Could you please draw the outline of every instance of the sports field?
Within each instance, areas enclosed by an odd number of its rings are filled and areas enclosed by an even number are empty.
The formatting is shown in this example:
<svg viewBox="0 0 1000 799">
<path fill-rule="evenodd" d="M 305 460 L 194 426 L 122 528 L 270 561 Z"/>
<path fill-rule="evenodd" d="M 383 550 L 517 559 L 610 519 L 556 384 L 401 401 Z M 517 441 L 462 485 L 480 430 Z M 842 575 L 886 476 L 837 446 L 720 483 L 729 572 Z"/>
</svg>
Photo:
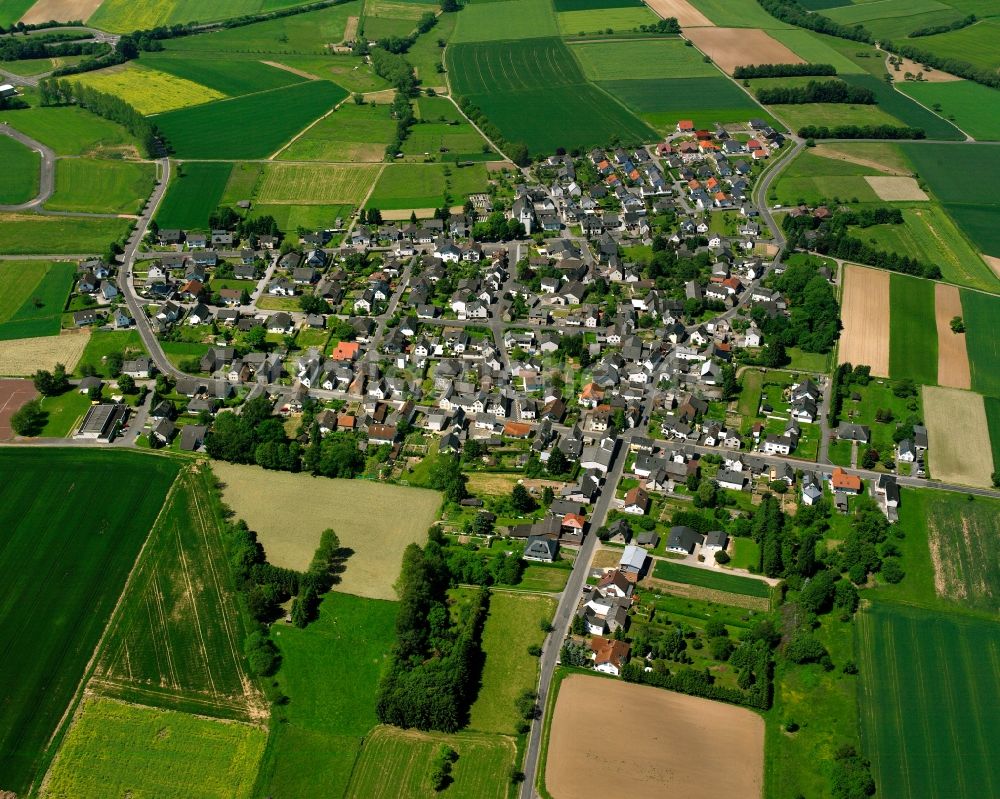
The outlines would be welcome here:
<svg viewBox="0 0 1000 799">
<path fill-rule="evenodd" d="M 379 162 L 384 160 L 386 148 L 395 136 L 396 128 L 389 105 L 357 105 L 349 101 L 318 122 L 281 152 L 279 159 L 290 160 L 349 162 Z"/>
<path fill-rule="evenodd" d="M 430 780 L 434 760 L 443 744 L 452 748 L 459 754 L 452 772 L 453 783 L 447 788 L 447 795 L 456 799 L 502 799 L 508 795 L 509 785 L 507 777 L 514 765 L 515 749 L 514 739 L 505 736 L 462 733 L 451 735 L 404 730 L 387 726 L 379 726 L 365 740 L 364 746 L 352 773 L 346 799 L 419 799 L 435 795 Z"/>
<path fill-rule="evenodd" d="M 924 386 L 922 390 L 925 423 L 927 427 L 930 468 L 931 474 L 940 481 L 985 488 L 990 487 L 993 462 L 991 449 L 987 445 L 990 435 L 982 396 L 973 392 L 941 387 Z"/>
<path fill-rule="evenodd" d="M 442 207 L 451 204 L 460 204 L 468 194 L 486 190 L 488 183 L 486 168 L 481 164 L 460 167 L 456 166 L 435 164 L 394 164 L 383 168 L 367 206 L 385 210 L 405 210 Z M 450 196 L 452 203 L 445 202 L 446 195 Z"/>
<path fill-rule="evenodd" d="M 137 214 L 152 191 L 155 181 L 155 168 L 154 164 L 101 159 L 62 159 L 57 163 L 55 192 L 45 205 L 46 209 L 81 212 Z"/>
<path fill-rule="evenodd" d="M 347 560 L 346 570 L 335 590 L 373 598 L 394 598 L 393 585 L 398 575 L 403 551 L 408 544 L 423 541 L 436 516 L 441 500 L 439 493 L 427 490 L 350 480 L 319 479 L 306 474 L 273 473 L 254 466 L 240 466 L 217 461 L 211 466 L 223 484 L 223 500 L 257 533 L 269 560 L 274 565 L 303 570 L 308 566 L 324 529 L 333 528 L 344 547 L 354 550 Z M 377 518 L 372 513 L 374 508 L 380 509 Z"/>
<path fill-rule="evenodd" d="M 962 291 L 962 305 L 966 327 L 966 345 L 971 366 L 973 390 L 987 395 L 1000 397 L 1000 338 L 997 334 L 997 321 L 1000 317 L 1000 297 L 976 292 Z"/>
<path fill-rule="evenodd" d="M 934 282 L 896 273 L 892 273 L 889 280 L 891 315 L 890 325 L 889 374 L 894 379 L 908 378 L 919 384 L 933 384 L 937 383 L 938 347 L 937 329 L 935 322 L 935 286 Z"/>
<path fill-rule="evenodd" d="M 657 560 L 651 574 L 657 579 L 703 587 L 715 590 L 761 598 L 770 598 L 771 588 L 765 581 L 729 574 L 724 572 L 682 565 L 662 560 Z"/>
<path fill-rule="evenodd" d="M 40 155 L 19 142 L 5 135 L 0 135 L 0 158 L 4 164 L 4 180 L 0 188 L 0 204 L 14 205 L 26 202 L 34 198 L 38 193 L 39 185 Z"/>
<path fill-rule="evenodd" d="M 1000 788 L 994 764 L 1000 755 L 1000 739 L 991 732 L 1000 693 L 995 671 L 1000 660 L 1000 641 L 995 623 L 897 605 L 877 602 L 860 614 L 857 622 L 861 664 L 861 729 L 865 753 L 870 757 L 879 795 L 903 798 L 994 796 Z"/>
<path fill-rule="evenodd" d="M 100 91 L 118 96 L 144 114 L 154 114 L 201 104 L 224 98 L 225 94 L 189 80 L 164 72 L 148 68 L 137 62 L 131 62 L 127 65 L 112 67 L 102 71 L 83 73 L 79 78 L 79 82 Z"/>
<path fill-rule="evenodd" d="M 123 596 L 99 655 L 91 688 L 128 701 L 227 718 L 255 719 L 267 714 L 265 703 L 245 670 L 243 647 L 247 632 L 227 560 L 220 518 L 210 490 L 211 473 L 200 464 L 179 475 Z"/>
<path fill-rule="evenodd" d="M 904 92 L 929 108 L 940 108 L 940 113 L 977 140 L 994 141 L 1000 139 L 1000 91 L 966 80 L 944 82 L 899 82 L 898 87 Z"/>
<path fill-rule="evenodd" d="M 4 545 L 0 550 L 0 566 L 6 576 L 5 601 L 0 608 L 0 620 L 5 656 L 0 663 L 0 678 L 5 686 L 5 700 L 0 706 L 0 768 L 4 788 L 24 795 L 44 757 L 47 743 L 72 698 L 137 555 L 178 469 L 168 460 L 135 453 L 75 449 L 0 449 L 0 477 L 4 500 L 0 505 L 0 527 L 4 532 Z"/>
<path fill-rule="evenodd" d="M 0 213 L 0 253 L 5 254 L 99 254 L 105 252 L 110 243 L 120 240 L 132 226 L 131 220 L 115 218 L 45 216 L 27 213 Z"/>
<path fill-rule="evenodd" d="M 594 81 L 669 78 L 720 77 L 718 70 L 710 63 L 706 63 L 696 49 L 685 45 L 680 39 L 640 39 L 612 42 L 595 41 L 571 45 L 570 50 L 579 62 L 586 77 Z"/>
<path fill-rule="evenodd" d="M 167 52 L 143 54 L 142 61 L 148 66 L 156 70 L 206 87 L 225 96 L 232 97 L 260 91 L 265 91 L 303 82 L 307 79 L 290 71 L 271 66 L 261 61 L 228 58 L 224 56 L 202 57 Z"/>
<path fill-rule="evenodd" d="M 249 799 L 266 738 L 265 729 L 247 724 L 212 720 L 188 714 L 119 703 L 108 699 L 92 698 L 86 700 L 61 748 L 41 796 L 47 799 L 105 799 L 109 797 L 154 797 L 166 799 Z"/>
<path fill-rule="evenodd" d="M 118 125 L 75 106 L 59 106 L 55 107 L 42 107 L 12 111 L 0 111 L 0 123 L 5 123 L 50 147 L 59 155 L 81 155 L 106 150 L 119 151 L 133 141 L 126 130 Z"/>
<path fill-rule="evenodd" d="M 847 363 L 870 366 L 872 375 L 888 376 L 890 366 L 890 273 L 854 265 L 847 265 L 844 271 L 844 283 L 841 314 L 843 327 L 838 348 L 838 363 Z"/>
<path fill-rule="evenodd" d="M 233 167 L 231 163 L 219 162 L 178 164 L 173 168 L 171 180 L 166 194 L 159 208 L 156 219 L 160 228 L 171 228 L 199 230 L 208 230 L 208 216 L 219 206 Z"/>
<path fill-rule="evenodd" d="M 502 6 L 491 3 L 473 3 L 467 6 L 459 16 L 455 31 L 451 41 L 453 45 L 476 42 L 526 39 L 557 36 L 559 32 L 556 23 L 556 18 L 550 0 L 505 0 Z"/>
<path fill-rule="evenodd" d="M 546 635 L 541 629 L 540 622 L 551 620 L 555 613 L 557 603 L 554 598 L 525 594 L 496 592 L 491 596 L 489 614 L 483 629 L 482 646 L 485 657 L 480 688 L 476 701 L 471 708 L 469 729 L 481 732 L 492 732 L 513 735 L 520 716 L 515 706 L 516 697 L 537 685 L 539 659 L 526 651 L 530 645 L 541 645 Z"/>
<path fill-rule="evenodd" d="M 74 281 L 76 272 L 75 264 L 68 262 L 31 261 L 0 261 L 0 340 L 30 338 L 36 336 L 56 336 L 61 328 L 61 316 Z"/>
<path fill-rule="evenodd" d="M 300 84 L 233 99 L 167 113 L 156 116 L 156 124 L 178 157 L 200 159 L 222 158 L 231 159 L 269 157 L 293 136 L 345 97 L 347 92 L 329 81 L 308 81 Z M 268 119 L 268 124 L 261 124 L 261 119 Z"/>
<path fill-rule="evenodd" d="M 265 166 L 257 190 L 256 199 L 262 203 L 277 204 L 341 204 L 358 203 L 363 199 L 383 168 L 375 165 L 359 165 L 355 166 L 328 164 L 305 165 L 297 164 L 271 163 Z"/>
</svg>

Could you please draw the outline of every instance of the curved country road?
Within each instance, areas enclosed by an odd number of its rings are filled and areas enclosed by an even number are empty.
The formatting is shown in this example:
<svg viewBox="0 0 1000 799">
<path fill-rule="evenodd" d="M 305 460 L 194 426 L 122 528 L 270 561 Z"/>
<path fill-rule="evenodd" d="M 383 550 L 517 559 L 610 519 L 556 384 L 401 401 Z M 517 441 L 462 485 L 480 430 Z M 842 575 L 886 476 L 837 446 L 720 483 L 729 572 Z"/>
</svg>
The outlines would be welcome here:
<svg viewBox="0 0 1000 799">
<path fill-rule="evenodd" d="M 55 165 L 56 156 L 53 150 L 41 143 L 12 128 L 6 123 L 0 123 L 0 133 L 17 141 L 40 154 L 41 158 L 39 193 L 32 199 L 24 203 L 13 205 L 0 205 L 0 211 L 13 211 L 38 210 L 42 204 L 50 198 L 54 191 Z"/>
</svg>

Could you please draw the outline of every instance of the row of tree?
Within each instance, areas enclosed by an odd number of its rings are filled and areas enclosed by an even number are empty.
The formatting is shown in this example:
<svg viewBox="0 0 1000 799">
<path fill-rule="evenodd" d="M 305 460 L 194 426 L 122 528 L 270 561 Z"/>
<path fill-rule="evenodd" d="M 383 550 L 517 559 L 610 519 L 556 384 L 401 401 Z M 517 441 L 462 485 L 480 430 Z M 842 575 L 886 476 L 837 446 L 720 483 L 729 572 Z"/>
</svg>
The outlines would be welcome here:
<svg viewBox="0 0 1000 799">
<path fill-rule="evenodd" d="M 1000 88 L 1000 74 L 994 70 L 985 69 L 964 60 L 946 56 L 904 42 L 897 44 L 887 41 L 882 43 L 883 49 L 905 57 L 924 65 L 994 88 Z"/>
<path fill-rule="evenodd" d="M 817 76 L 837 76 L 837 70 L 833 65 L 825 64 L 797 63 L 793 64 L 778 63 L 776 64 L 762 64 L 738 66 L 734 69 L 733 76 L 737 80 L 760 78 Z"/>
<path fill-rule="evenodd" d="M 876 94 L 869 88 L 851 85 L 841 80 L 825 81 L 810 80 L 805 86 L 783 86 L 757 89 L 756 94 L 757 99 L 764 104 L 846 103 L 851 104 L 876 104 Z"/>
<path fill-rule="evenodd" d="M 970 26 L 976 23 L 978 19 L 975 14 L 970 14 L 965 17 L 948 24 L 944 24 L 924 27 L 916 29 L 909 34 L 907 38 L 916 38 L 940 34 L 957 30 Z"/>
<path fill-rule="evenodd" d="M 103 53 L 109 50 L 109 45 L 101 42 L 81 42 L 74 39 L 89 37 L 85 32 L 76 34 L 49 34 L 20 38 L 5 37 L 0 39 L 0 61 L 9 61 Z"/>
<path fill-rule="evenodd" d="M 927 138 L 924 129 L 905 126 L 883 125 L 837 125 L 832 127 L 824 125 L 807 125 L 799 128 L 797 132 L 800 137 L 807 139 L 879 139 L 890 140 L 901 139 L 906 140 Z"/>
<path fill-rule="evenodd" d="M 867 43 L 874 43 L 874 38 L 868 30 L 859 25 L 848 25 L 840 23 L 814 11 L 810 11 L 805 8 L 796 0 L 758 0 L 759 5 L 772 16 L 779 20 L 789 24 L 840 38 Z"/>
</svg>

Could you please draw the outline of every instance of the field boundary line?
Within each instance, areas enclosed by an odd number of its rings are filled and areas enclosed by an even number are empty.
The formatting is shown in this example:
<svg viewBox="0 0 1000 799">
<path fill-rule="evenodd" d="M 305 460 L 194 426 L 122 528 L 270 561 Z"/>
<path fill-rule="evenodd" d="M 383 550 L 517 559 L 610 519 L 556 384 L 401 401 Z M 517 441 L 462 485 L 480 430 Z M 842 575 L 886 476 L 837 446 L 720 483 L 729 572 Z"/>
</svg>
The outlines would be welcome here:
<svg viewBox="0 0 1000 799">
<path fill-rule="evenodd" d="M 300 82 L 272 88 L 255 91 L 235 96 L 218 99 L 179 108 L 166 110 L 152 114 L 147 115 L 146 119 L 154 119 L 163 115 L 177 112 L 181 112 L 212 105 L 219 105 L 249 97 L 276 92 L 310 83 L 325 82 L 334 83 L 323 79 L 315 80 L 304 80 Z"/>
<path fill-rule="evenodd" d="M 365 208 L 371 197 L 387 165 L 385 162 L 380 164 L 380 168 L 373 181 L 367 193 L 358 206 L 359 210 Z M 351 222 L 344 234 L 344 239 L 348 238 L 356 225 L 359 215 L 357 214 L 352 217 Z"/>
<path fill-rule="evenodd" d="M 65 734 L 66 718 L 74 716 L 85 692 L 87 685 L 92 677 L 98 655 L 102 649 L 112 625 L 120 614 L 123 601 L 128 589 L 132 583 L 138 566 L 148 546 L 153 532 L 160 520 L 169 501 L 175 492 L 180 473 L 178 472 L 171 484 L 163 503 L 146 536 L 132 565 L 118 598 L 92 654 L 85 667 L 84 672 L 71 700 L 45 747 L 44 758 L 55 740 Z M 54 755 L 50 760 L 38 786 L 39 794 L 48 780 L 55 759 Z M 33 797 L 38 778 L 36 774 L 28 790 L 28 795 Z"/>
<path fill-rule="evenodd" d="M 317 124 L 331 115 L 353 95 L 350 92 L 347 96 L 337 103 L 328 111 L 310 123 L 278 150 L 266 159 L 263 160 L 266 162 L 270 162 L 276 159 L 283 152 L 303 136 Z"/>
</svg>

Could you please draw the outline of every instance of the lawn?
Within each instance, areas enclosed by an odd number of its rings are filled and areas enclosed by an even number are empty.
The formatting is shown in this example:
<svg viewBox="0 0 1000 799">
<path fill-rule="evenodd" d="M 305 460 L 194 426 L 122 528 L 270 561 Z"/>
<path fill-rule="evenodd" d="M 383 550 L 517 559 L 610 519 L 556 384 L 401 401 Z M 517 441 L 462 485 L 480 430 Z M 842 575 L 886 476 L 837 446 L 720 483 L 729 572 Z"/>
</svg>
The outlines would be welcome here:
<svg viewBox="0 0 1000 799">
<path fill-rule="evenodd" d="M 434 759 L 443 745 L 453 748 L 459 755 L 452 772 L 453 783 L 448 786 L 445 794 L 452 799 L 503 799 L 509 795 L 510 784 L 507 776 L 514 766 L 515 748 L 514 740 L 505 736 L 462 733 L 451 735 L 402 730 L 382 725 L 365 739 L 364 747 L 352 773 L 346 799 L 422 799 L 436 794 L 431 785 L 430 779 Z"/>
<path fill-rule="evenodd" d="M 646 7 L 626 6 L 627 7 L 601 8 L 563 12 L 557 13 L 557 21 L 560 33 L 564 36 L 605 33 L 609 28 L 616 32 L 637 30 L 639 26 L 653 24 L 659 19 Z"/>
<path fill-rule="evenodd" d="M 738 403 L 738 412 L 745 417 L 756 417 L 760 405 L 761 393 L 764 382 L 765 375 L 763 371 L 752 369 L 746 369 L 740 377 L 741 385 L 741 391 Z"/>
<path fill-rule="evenodd" d="M 82 155 L 110 149 L 119 149 L 134 142 L 132 138 L 123 127 L 75 106 L 61 106 L 0 111 L 0 123 L 6 123 L 51 148 L 59 155 Z"/>
<path fill-rule="evenodd" d="M 554 11 L 549 0 L 506 0 L 500 5 L 493 3 L 476 3 L 468 5 L 459 16 L 451 42 L 455 44 L 504 40 L 516 40 L 557 36 L 558 32 Z"/>
<path fill-rule="evenodd" d="M 175 166 L 167 192 L 158 210 L 156 220 L 160 228 L 175 228 L 189 230 L 208 230 L 208 216 L 221 204 L 222 197 L 233 170 L 233 164 L 221 162 L 179 164 Z"/>
<path fill-rule="evenodd" d="M 0 135 L 0 158 L 4 164 L 4 180 L 0 188 L 0 204 L 14 205 L 26 202 L 34 198 L 38 193 L 39 188 L 40 154 L 6 135 Z"/>
<path fill-rule="evenodd" d="M 142 62 L 157 70 L 207 87 L 226 96 L 235 96 L 274 89 L 302 82 L 305 78 L 292 72 L 275 67 L 259 61 L 221 57 L 193 57 L 189 54 L 168 53 L 143 53 Z"/>
<path fill-rule="evenodd" d="M 309 565 L 323 529 L 334 528 L 343 546 L 353 550 L 337 590 L 373 598 L 395 598 L 394 588 L 404 549 L 409 543 L 423 543 L 428 529 L 434 521 L 441 501 L 440 493 L 426 490 L 355 480 L 320 479 L 305 474 L 273 473 L 254 466 L 238 466 L 214 461 L 212 467 L 224 484 L 223 500 L 256 531 L 270 562 L 278 566 L 303 570 Z M 380 508 L 376 524 L 373 520 L 372 508 Z"/>
<path fill-rule="evenodd" d="M 966 80 L 945 82 L 897 82 L 899 89 L 929 108 L 940 108 L 940 113 L 974 138 L 981 140 L 1000 140 L 1000 91 Z"/>
<path fill-rule="evenodd" d="M 652 576 L 656 578 L 673 582 L 698 586 L 715 590 L 761 598 L 768 598 L 771 594 L 771 587 L 763 581 L 712 570 L 687 566 L 658 559 L 655 563 Z"/>
<path fill-rule="evenodd" d="M 992 765 L 1000 755 L 1000 739 L 990 732 L 1000 694 L 995 668 L 1000 660 L 1000 643 L 995 622 L 973 620 L 910 607 L 875 602 L 858 620 L 861 679 L 860 705 L 862 737 L 880 795 L 903 798 L 937 796 L 987 796 L 996 795 L 996 774 Z"/>
<path fill-rule="evenodd" d="M 363 200 L 383 168 L 377 165 L 355 165 L 319 164 L 313 165 L 272 163 L 265 166 L 256 193 L 256 199 L 263 204 L 356 204 Z"/>
<path fill-rule="evenodd" d="M 434 164 L 393 164 L 383 169 L 367 205 L 385 210 L 438 208 L 444 205 L 457 205 L 462 203 L 467 195 L 479 191 L 486 191 L 488 178 L 485 167 L 479 164 L 462 167 Z M 446 195 L 450 197 L 450 202 L 445 202 Z"/>
<path fill-rule="evenodd" d="M 228 159 L 267 158 L 298 132 L 345 97 L 347 93 L 338 86 L 327 81 L 309 81 L 291 86 L 234 99 L 166 113 L 156 117 L 156 122 L 177 157 L 200 159 L 223 158 Z M 261 119 L 268 119 L 268 124 L 260 124 Z"/>
<path fill-rule="evenodd" d="M 147 354 L 138 331 L 104 331 L 98 330 L 91 334 L 77 366 L 77 374 L 83 374 L 78 370 L 85 365 L 92 366 L 102 377 L 110 377 L 105 360 L 106 356 L 113 353 L 121 353 L 127 357 L 134 357 L 138 355 Z"/>
<path fill-rule="evenodd" d="M 41 407 L 45 414 L 43 428 L 38 435 L 44 438 L 66 438 L 75 433 L 86 412 L 90 409 L 92 403 L 87 394 L 81 394 L 76 388 L 72 388 L 62 394 L 50 396 L 45 396 L 40 399 Z"/>
<path fill-rule="evenodd" d="M 147 543 L 113 619 L 96 663 L 95 675 L 101 692 L 129 701 L 209 715 L 250 720 L 264 702 L 246 670 L 242 649 L 249 627 L 237 599 L 236 588 L 227 559 L 221 517 L 209 470 L 193 467 L 179 475 Z"/>
<path fill-rule="evenodd" d="M 74 282 L 76 271 L 75 264 L 64 262 L 30 261 L 0 261 L 0 340 L 5 340 L 58 334 L 61 326 L 61 315 Z"/>
<path fill-rule="evenodd" d="M 591 80 L 598 81 L 710 77 L 721 78 L 719 71 L 711 62 L 707 63 L 697 49 L 686 46 L 681 39 L 641 39 L 610 42 L 595 41 L 571 45 L 570 51 L 579 62 L 585 76 Z M 721 100 L 715 105 L 724 106 L 728 104 L 728 100 Z"/>
<path fill-rule="evenodd" d="M 741 538 L 733 538 L 733 551 L 730 563 L 729 565 L 733 568 L 745 569 L 751 571 L 756 571 L 760 565 L 760 546 L 751 538 Z"/>
<path fill-rule="evenodd" d="M 299 228 L 314 230 L 332 227 L 336 219 L 340 217 L 346 221 L 354 210 L 354 206 L 348 205 L 278 205 L 256 204 L 251 212 L 250 217 L 269 215 L 275 219 L 281 231 L 288 235 L 296 234 Z"/>
<path fill-rule="evenodd" d="M 0 527 L 4 532 L 4 545 L 0 552 L 0 566 L 6 576 L 5 601 L 0 610 L 5 656 L 0 664 L 0 677 L 5 687 L 5 700 L 0 707 L 0 766 L 5 788 L 24 795 L 46 757 L 46 747 L 73 696 L 139 550 L 178 469 L 167 460 L 126 452 L 21 449 L 0 451 L 0 481 L 5 499 L 0 505 Z"/>
<path fill-rule="evenodd" d="M 154 164 L 113 160 L 79 159 L 61 159 L 56 166 L 55 192 L 45 205 L 45 209 L 80 212 L 137 214 L 154 188 L 156 168 Z"/>
<path fill-rule="evenodd" d="M 565 586 L 571 570 L 560 568 L 532 564 L 527 566 L 517 587 L 524 590 L 561 592 Z"/>
<path fill-rule="evenodd" d="M 787 368 L 794 371 L 801 371 L 819 373 L 825 373 L 829 371 L 829 365 L 830 353 L 816 353 L 808 352 L 795 347 L 788 347 L 786 353 L 791 361 Z"/>
<path fill-rule="evenodd" d="M 1000 297 L 969 291 L 962 291 L 962 305 L 966 327 L 966 345 L 971 368 L 973 390 L 989 396 L 1000 397 L 1000 338 L 997 334 L 997 321 L 1000 317 Z"/>
<path fill-rule="evenodd" d="M 846 467 L 851 466 L 852 443 L 848 441 L 842 441 L 838 440 L 829 444 L 828 455 L 831 462 L 835 465 Z"/>
<path fill-rule="evenodd" d="M 123 704 L 107 699 L 91 698 L 86 700 L 81 714 L 76 719 L 61 749 L 42 797 L 46 799 L 100 799 L 111 796 L 130 797 L 154 796 L 161 799 L 249 799 L 266 738 L 266 732 L 258 726 L 213 720 L 177 712 Z"/>
<path fill-rule="evenodd" d="M 333 592 L 322 599 L 318 619 L 303 629 L 278 624 L 272 632 L 282 654 L 282 666 L 275 679 L 289 703 L 276 709 L 256 791 L 257 795 L 290 796 L 343 795 L 363 740 L 376 725 L 375 696 L 377 683 L 395 638 L 396 603 Z"/>
<path fill-rule="evenodd" d="M 109 244 L 122 240 L 133 224 L 128 219 L 84 217 L 62 217 L 17 213 L 0 213 L 0 254 L 100 254 L 105 252 Z"/>
<path fill-rule="evenodd" d="M 937 384 L 938 353 L 937 334 L 935 318 L 935 286 L 934 282 L 896 273 L 890 276 L 891 333 L 890 340 L 890 374 L 893 379 L 909 378 L 920 384 Z"/>
<path fill-rule="evenodd" d="M 542 621 L 550 622 L 555 614 L 557 599 L 523 594 L 494 592 L 490 599 L 489 613 L 483 629 L 482 648 L 485 656 L 479 693 L 470 713 L 469 729 L 480 732 L 514 734 L 517 722 L 521 717 L 514 704 L 520 694 L 535 687 L 537 680 L 539 659 L 526 651 L 530 645 L 541 645 L 546 635 L 539 626 Z"/>
<path fill-rule="evenodd" d="M 389 105 L 358 105 L 348 102 L 310 128 L 304 135 L 290 144 L 278 157 L 285 160 L 310 161 L 379 162 L 385 158 L 386 147 L 395 137 L 396 128 Z"/>
</svg>

